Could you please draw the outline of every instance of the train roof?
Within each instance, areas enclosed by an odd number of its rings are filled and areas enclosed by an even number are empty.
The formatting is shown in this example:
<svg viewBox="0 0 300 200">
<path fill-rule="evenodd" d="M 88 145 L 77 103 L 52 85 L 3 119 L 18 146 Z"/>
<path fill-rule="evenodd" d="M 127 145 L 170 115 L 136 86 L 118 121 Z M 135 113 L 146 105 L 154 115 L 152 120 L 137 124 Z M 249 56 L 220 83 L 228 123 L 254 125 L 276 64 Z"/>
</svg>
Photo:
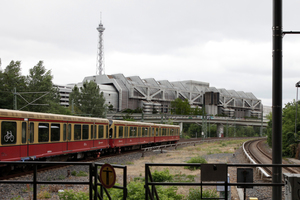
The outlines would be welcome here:
<svg viewBox="0 0 300 200">
<path fill-rule="evenodd" d="M 55 120 L 70 121 L 74 121 L 93 122 L 104 122 L 108 123 L 110 121 L 107 119 L 102 118 L 86 117 L 76 116 L 66 115 L 47 113 L 43 113 L 24 111 L 12 110 L 4 109 L 0 109 L 0 117 L 15 117 L 27 119 L 33 118 L 36 119 L 42 119 Z"/>
<path fill-rule="evenodd" d="M 166 127 L 177 128 L 180 126 L 176 125 L 162 124 L 158 124 L 146 122 L 130 121 L 114 120 L 113 119 L 113 123 L 117 125 L 119 124 L 123 124 L 128 126 L 133 125 L 145 126 L 158 127 L 163 127 L 168 128 Z"/>
</svg>

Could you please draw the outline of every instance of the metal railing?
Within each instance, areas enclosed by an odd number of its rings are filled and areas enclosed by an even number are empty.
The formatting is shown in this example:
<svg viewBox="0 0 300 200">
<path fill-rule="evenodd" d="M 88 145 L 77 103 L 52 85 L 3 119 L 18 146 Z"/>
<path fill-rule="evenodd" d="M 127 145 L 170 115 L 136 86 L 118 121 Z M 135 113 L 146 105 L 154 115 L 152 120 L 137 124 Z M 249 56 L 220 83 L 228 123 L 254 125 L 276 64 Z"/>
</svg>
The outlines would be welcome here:
<svg viewBox="0 0 300 200">
<path fill-rule="evenodd" d="M 32 161 L 27 161 L 23 162 L 0 162 L 0 166 L 13 165 L 13 166 L 22 165 L 29 165 L 33 167 L 32 176 L 32 180 L 0 180 L 0 184 L 33 184 L 33 200 L 37 200 L 37 185 L 48 185 L 52 184 L 63 185 L 89 185 L 89 200 L 96 199 L 103 199 L 104 190 L 109 200 L 111 198 L 106 188 L 104 188 L 99 180 L 99 172 L 98 174 L 99 168 L 105 163 L 83 162 L 54 162 Z M 38 180 L 38 167 L 43 165 L 47 165 L 72 166 L 88 166 L 89 175 L 89 181 L 42 181 Z M 125 200 L 127 196 L 127 166 L 115 165 L 110 165 L 115 168 L 119 168 L 123 169 L 123 186 L 113 186 L 113 188 L 122 189 L 123 191 L 123 199 Z M 100 194 L 98 191 L 98 186 L 100 186 Z"/>
<path fill-rule="evenodd" d="M 7 165 L 29 165 L 33 166 L 33 175 L 32 180 L 0 180 L 0 184 L 33 184 L 33 199 L 36 200 L 37 198 L 37 186 L 40 185 L 54 184 L 67 185 L 89 185 L 89 199 L 103 199 L 104 193 L 110 199 L 109 191 L 103 187 L 99 180 L 99 176 L 98 169 L 105 163 L 69 162 L 55 162 L 27 161 L 25 162 L 0 162 L 0 166 Z M 195 164 L 187 163 L 183 164 L 163 163 L 145 163 L 145 199 L 159 199 L 159 197 L 155 186 L 159 185 L 164 186 L 196 186 L 201 187 L 201 191 L 203 186 L 224 186 L 225 190 L 225 198 L 219 198 L 222 199 L 228 199 L 228 186 L 239 186 L 243 187 L 256 186 L 264 186 L 268 187 L 279 186 L 284 186 L 284 183 L 256 183 L 238 182 L 234 182 L 230 183 L 227 179 L 222 182 L 209 182 L 206 180 L 201 180 L 198 182 L 154 182 L 151 173 L 151 168 L 149 168 L 153 166 L 160 167 L 182 167 L 191 166 L 198 167 L 205 166 L 202 164 Z M 47 165 L 59 165 L 63 166 L 80 165 L 88 166 L 89 170 L 89 181 L 42 181 L 38 180 L 38 165 Z M 227 176 L 228 168 L 233 167 L 246 167 L 250 168 L 265 167 L 281 168 L 284 167 L 300 167 L 300 165 L 294 165 L 264 164 L 222 164 L 218 163 L 209 165 L 226 165 L 226 170 L 224 172 Z M 113 186 L 113 188 L 119 189 L 123 189 L 123 199 L 126 200 L 128 191 L 127 190 L 127 167 L 119 165 L 111 165 L 115 168 L 123 169 L 123 186 Z M 200 169 L 198 173 L 202 173 Z M 204 174 L 208 172 L 203 171 Z M 98 186 L 100 187 L 98 192 Z"/>
<path fill-rule="evenodd" d="M 279 186 L 284 186 L 284 183 L 255 183 L 239 182 L 231 183 L 227 181 L 227 179 L 221 183 L 222 182 L 209 182 L 200 180 L 200 182 L 186 183 L 188 182 L 154 182 L 151 173 L 150 167 L 184 167 L 188 166 L 201 167 L 201 164 L 183 164 L 161 163 L 146 163 L 145 166 L 145 199 L 148 200 L 149 198 L 152 200 L 156 199 L 158 200 L 159 198 L 157 191 L 155 186 L 159 186 L 157 185 L 164 186 L 197 186 L 201 187 L 201 192 L 202 190 L 202 186 L 224 186 L 225 193 L 225 197 L 223 198 L 218 198 L 221 199 L 228 199 L 228 186 L 241 186 L 242 188 L 257 186 L 264 186 L 268 187 Z M 300 167 L 300 165 L 290 165 L 270 164 L 223 164 L 226 165 L 226 171 L 224 172 L 227 176 L 228 167 L 246 167 L 250 168 L 263 167 Z M 210 164 L 213 165 L 220 165 L 220 163 L 216 164 Z M 202 170 L 199 170 L 199 174 L 200 172 Z M 201 198 L 204 199 L 206 198 Z"/>
</svg>

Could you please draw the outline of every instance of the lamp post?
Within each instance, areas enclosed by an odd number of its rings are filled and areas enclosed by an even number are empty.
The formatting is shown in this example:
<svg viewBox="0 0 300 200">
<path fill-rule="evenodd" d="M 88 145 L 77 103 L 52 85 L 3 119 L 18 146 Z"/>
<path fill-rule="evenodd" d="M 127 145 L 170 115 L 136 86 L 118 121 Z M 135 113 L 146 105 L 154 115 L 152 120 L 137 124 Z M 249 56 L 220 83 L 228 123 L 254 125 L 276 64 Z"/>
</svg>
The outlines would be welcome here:
<svg viewBox="0 0 300 200">
<path fill-rule="evenodd" d="M 295 120 L 295 139 L 297 135 L 297 118 L 298 108 L 297 110 L 298 104 L 298 89 L 300 86 L 300 81 L 299 81 L 295 84 L 296 90 L 296 103 L 295 101 L 296 105 Z"/>
</svg>

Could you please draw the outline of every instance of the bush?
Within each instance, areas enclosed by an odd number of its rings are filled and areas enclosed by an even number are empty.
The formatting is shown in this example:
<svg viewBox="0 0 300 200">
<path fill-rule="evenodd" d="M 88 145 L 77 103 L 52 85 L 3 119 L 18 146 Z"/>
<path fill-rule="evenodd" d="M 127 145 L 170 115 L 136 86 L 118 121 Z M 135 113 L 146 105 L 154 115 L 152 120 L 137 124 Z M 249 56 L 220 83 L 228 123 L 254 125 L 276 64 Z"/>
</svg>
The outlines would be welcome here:
<svg viewBox="0 0 300 200">
<path fill-rule="evenodd" d="M 127 186 L 128 191 L 127 200 L 138 200 L 145 199 L 145 193 L 144 182 L 136 181 L 131 181 Z M 160 199 L 171 200 L 181 200 L 183 199 L 183 195 L 178 195 L 177 192 L 177 188 L 175 187 L 168 187 L 156 186 L 157 191 L 160 198 Z M 123 199 L 123 191 L 119 189 L 111 188 L 112 189 L 108 189 L 110 195 L 112 199 L 116 200 L 120 200 Z M 104 200 L 108 200 L 108 198 L 104 192 Z M 98 187 L 99 191 L 100 187 Z"/>
<path fill-rule="evenodd" d="M 198 200 L 202 199 L 201 196 L 201 190 L 199 189 L 190 189 L 189 192 L 189 196 L 188 194 L 187 200 Z M 216 190 L 203 190 L 202 193 L 202 197 L 205 198 L 214 198 L 218 199 L 218 195 Z"/>
<path fill-rule="evenodd" d="M 196 163 L 205 164 L 208 162 L 205 160 L 206 159 L 200 156 L 197 157 L 195 157 L 191 158 L 188 162 L 187 160 L 187 163 Z M 188 166 L 184 168 L 192 170 L 201 169 L 201 166 Z"/>
<path fill-rule="evenodd" d="M 155 170 L 154 173 L 152 173 L 153 182 L 171 182 L 173 179 L 173 175 L 170 174 L 168 169 L 164 169 L 166 170 L 160 171 Z"/>
</svg>

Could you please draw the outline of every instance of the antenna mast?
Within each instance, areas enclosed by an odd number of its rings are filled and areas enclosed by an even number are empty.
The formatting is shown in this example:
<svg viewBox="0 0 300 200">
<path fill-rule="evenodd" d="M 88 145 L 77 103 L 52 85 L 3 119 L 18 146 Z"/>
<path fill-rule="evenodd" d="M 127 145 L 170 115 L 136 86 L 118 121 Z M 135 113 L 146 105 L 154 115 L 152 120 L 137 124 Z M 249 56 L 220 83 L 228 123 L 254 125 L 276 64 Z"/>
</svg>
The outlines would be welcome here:
<svg viewBox="0 0 300 200">
<path fill-rule="evenodd" d="M 103 47 L 103 40 L 102 36 L 105 29 L 103 26 L 101 17 L 102 19 L 101 12 L 100 15 L 100 23 L 98 27 L 97 28 L 97 29 L 99 33 L 98 47 L 97 60 L 96 74 L 99 75 L 105 74 L 104 69 L 104 64 Z"/>
</svg>

